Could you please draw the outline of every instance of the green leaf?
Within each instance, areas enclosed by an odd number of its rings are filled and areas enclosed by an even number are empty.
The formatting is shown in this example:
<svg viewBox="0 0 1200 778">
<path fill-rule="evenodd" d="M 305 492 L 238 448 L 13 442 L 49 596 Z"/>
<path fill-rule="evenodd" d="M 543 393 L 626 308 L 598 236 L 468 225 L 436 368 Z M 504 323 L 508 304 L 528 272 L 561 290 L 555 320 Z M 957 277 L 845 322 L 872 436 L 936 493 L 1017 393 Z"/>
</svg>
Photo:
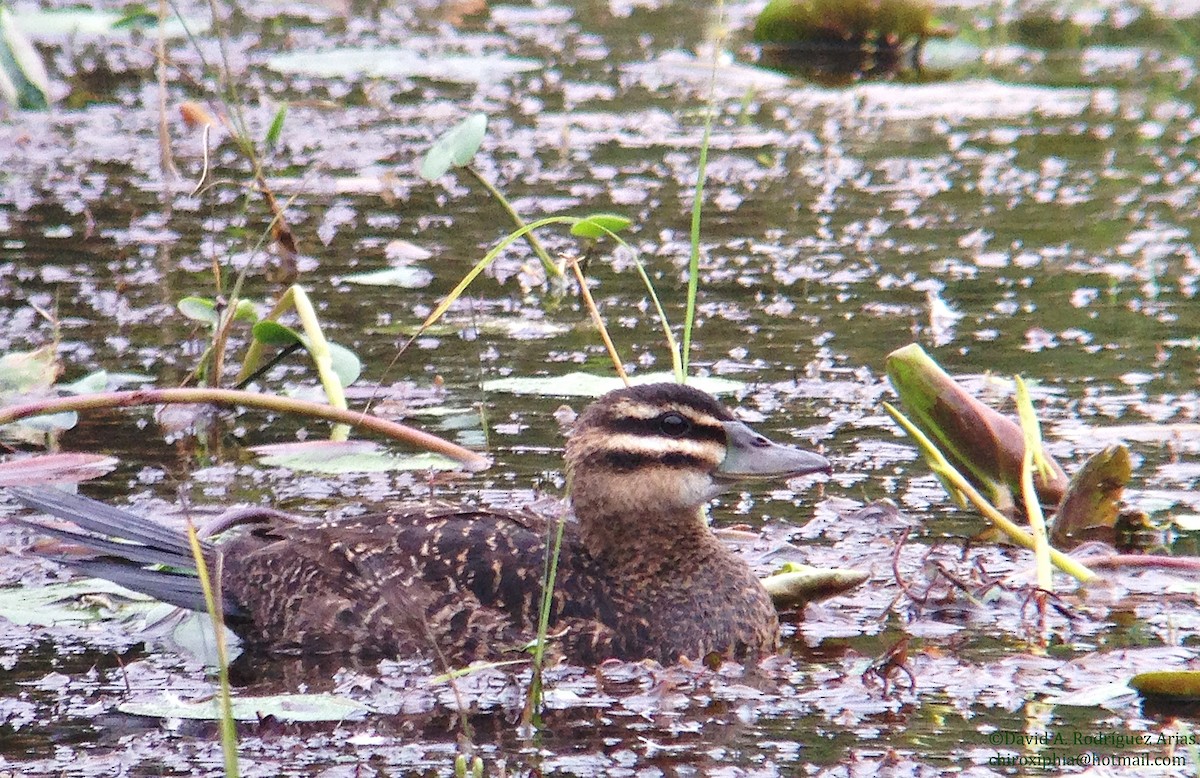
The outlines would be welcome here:
<svg viewBox="0 0 1200 778">
<path fill-rule="evenodd" d="M 182 299 L 177 303 L 178 310 L 188 319 L 216 327 L 219 322 L 219 316 L 216 310 L 216 305 L 214 301 L 208 298 L 190 296 Z"/>
<path fill-rule="evenodd" d="M 449 171 L 451 167 L 460 167 L 468 164 L 480 148 L 486 132 L 487 118 L 485 114 L 477 113 L 468 117 L 437 139 L 423 160 L 420 167 L 420 175 L 428 181 L 433 181 Z"/>
<path fill-rule="evenodd" d="M 232 701 L 232 715 L 235 720 L 257 722 L 268 716 L 281 721 L 301 722 L 336 721 L 361 718 L 370 712 L 370 707 L 345 697 L 327 693 L 235 697 Z M 166 695 L 160 701 L 126 702 L 117 707 L 125 714 L 158 718 L 174 718 L 209 721 L 221 720 L 220 701 L 216 696 L 193 702 Z"/>
<path fill-rule="evenodd" d="M 109 384 L 109 377 L 106 370 L 98 370 L 81 378 L 74 382 L 67 384 L 61 384 L 58 388 L 65 392 L 73 394 L 92 394 L 105 391 Z"/>
<path fill-rule="evenodd" d="M 277 144 L 281 135 L 285 121 L 288 107 L 287 102 L 280 105 L 264 139 L 264 144 L 269 150 L 274 148 Z"/>
<path fill-rule="evenodd" d="M 300 334 L 286 326 L 274 321 L 267 320 L 256 323 L 252 329 L 252 335 L 255 340 L 264 344 L 283 347 L 304 342 Z"/>
<path fill-rule="evenodd" d="M 601 376 L 579 372 L 575 372 L 564 375 L 549 377 L 513 377 L 484 381 L 483 390 L 523 395 L 578 397 L 598 397 L 610 391 L 620 388 L 625 385 L 619 378 L 611 376 Z M 743 382 L 717 377 L 689 377 L 687 384 L 716 395 L 733 393 L 745 387 Z M 630 380 L 633 385 L 674 381 L 674 376 L 669 371 L 634 375 Z"/>
<path fill-rule="evenodd" d="M 253 326 L 252 333 L 254 339 L 267 345 L 283 347 L 298 343 L 311 353 L 310 341 L 306 336 L 274 321 L 260 321 Z M 333 342 L 327 342 L 332 368 L 344 387 L 354 383 L 361 374 L 361 362 L 352 350 Z"/>
<path fill-rule="evenodd" d="M 611 233 L 619 232 L 631 226 L 632 220 L 620 214 L 600 213 L 589 215 L 570 228 L 571 234 L 580 237 L 597 240 L 607 236 Z"/>
<path fill-rule="evenodd" d="M 361 362 L 354 352 L 338 343 L 328 342 L 333 371 L 338 377 L 343 387 L 351 386 L 361 375 Z M 307 348 L 307 341 L 305 337 L 304 341 Z"/>
<path fill-rule="evenodd" d="M 1013 495 L 1020 495 L 1021 466 L 1024 449 L 1024 437 L 1018 424 L 972 396 L 918 345 L 911 344 L 889 353 L 885 363 L 888 378 L 903 403 L 907 415 L 938 447 L 951 464 L 997 505 L 1004 507 L 1015 504 Z M 1067 478 L 1059 466 L 1043 451 L 1052 468 L 1052 478 L 1034 477 L 1038 494 L 1044 505 L 1058 504 L 1067 486 Z"/>
<path fill-rule="evenodd" d="M 143 28 L 157 26 L 158 15 L 141 4 L 135 4 L 124 9 L 123 15 L 112 24 L 113 30 Z"/>
<path fill-rule="evenodd" d="M 59 368 L 54 348 L 47 346 L 27 352 L 13 352 L 0 356 L 0 396 L 8 394 L 31 394 L 46 391 L 52 386 L 59 373 Z"/>
<path fill-rule="evenodd" d="M 258 321 L 258 313 L 256 308 L 253 303 L 245 299 L 239 299 L 234 314 L 234 319 L 238 321 L 245 321 L 253 323 Z"/>
<path fill-rule="evenodd" d="M 57 384 L 57 388 L 63 392 L 71 394 L 91 394 L 116 389 L 131 384 L 138 385 L 151 384 L 155 382 L 155 377 L 143 374 L 127 372 L 110 372 L 103 370 L 98 370 L 73 382 Z"/>
<path fill-rule="evenodd" d="M 1200 700 L 1200 670 L 1176 670 L 1174 671 L 1154 671 L 1137 674 L 1129 681 L 1129 685 L 1145 697 L 1155 697 L 1176 700 Z"/>
<path fill-rule="evenodd" d="M 49 78 L 40 55 L 16 24 L 10 11 L 5 7 L 0 7 L 0 98 L 21 110 L 44 110 L 48 108 Z"/>
<path fill-rule="evenodd" d="M 42 40 L 71 38 L 76 39 L 89 39 L 99 37 L 130 37 L 136 27 L 141 30 L 157 34 L 157 17 L 150 19 L 139 17 L 137 25 L 126 23 L 136 21 L 127 15 L 117 11 L 97 10 L 85 8 L 71 8 L 58 10 L 20 10 L 15 14 L 21 26 L 35 39 Z M 210 26 L 207 16 L 190 17 L 183 21 L 173 13 L 163 26 L 164 34 L 169 38 L 178 38 L 207 31 Z"/>
</svg>

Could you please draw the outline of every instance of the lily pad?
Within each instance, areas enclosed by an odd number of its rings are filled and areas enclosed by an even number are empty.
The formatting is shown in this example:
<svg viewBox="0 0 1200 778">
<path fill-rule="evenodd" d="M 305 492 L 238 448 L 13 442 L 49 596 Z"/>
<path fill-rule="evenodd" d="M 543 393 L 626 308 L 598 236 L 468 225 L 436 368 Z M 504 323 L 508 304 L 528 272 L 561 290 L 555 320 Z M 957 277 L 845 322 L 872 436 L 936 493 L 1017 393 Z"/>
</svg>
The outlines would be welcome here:
<svg viewBox="0 0 1200 778">
<path fill-rule="evenodd" d="M 1183 701 L 1193 701 L 1200 700 L 1200 670 L 1179 670 L 1177 671 L 1155 671 L 1137 674 L 1129 681 L 1129 685 L 1145 697 L 1155 697 Z"/>
<path fill-rule="evenodd" d="M 395 267 L 344 276 L 342 280 L 349 283 L 372 286 L 386 286 L 410 289 L 424 288 L 433 282 L 433 273 L 425 268 L 409 267 Z"/>
<path fill-rule="evenodd" d="M 497 55 L 444 55 L 426 56 L 411 50 L 397 47 L 365 48 L 340 48 L 321 51 L 296 51 L 271 57 L 266 63 L 268 67 L 281 73 L 296 74 L 327 78 L 349 78 L 366 77 L 389 78 L 419 77 L 437 81 L 467 84 L 493 83 L 515 74 L 537 70 L 543 66 L 536 60 Z"/>
<path fill-rule="evenodd" d="M 456 470 L 461 468 L 460 464 L 444 456 L 429 452 L 407 455 L 397 455 L 367 441 L 307 441 L 309 442 L 258 446 L 250 449 L 260 456 L 260 462 L 265 465 L 286 468 L 297 471 L 336 474 L 432 470 Z"/>
<path fill-rule="evenodd" d="M 547 377 L 513 377 L 489 380 L 483 383 L 483 390 L 521 395 L 576 397 L 598 397 L 606 393 L 623 387 L 624 383 L 618 377 L 602 376 L 580 372 L 573 372 L 561 376 Z M 714 395 L 731 394 L 745 387 L 744 382 L 718 377 L 688 377 L 687 384 Z M 634 385 L 675 381 L 673 374 L 665 371 L 638 375 L 630 377 L 630 383 Z"/>
<path fill-rule="evenodd" d="M 233 719 L 240 721 L 258 721 L 269 716 L 282 721 L 338 721 L 361 718 L 371 712 L 367 706 L 347 698 L 332 694 L 320 693 L 316 694 L 288 694 L 248 697 L 235 697 L 232 701 Z M 221 717 L 218 698 L 214 697 L 198 701 L 187 701 L 164 696 L 160 701 L 130 702 L 121 704 L 117 709 L 126 714 L 157 718 L 173 718 L 208 721 L 218 721 Z"/>
<path fill-rule="evenodd" d="M 1052 695 L 1043 701 L 1048 704 L 1053 705 L 1079 707 L 1096 707 L 1106 705 L 1122 698 L 1132 695 L 1133 691 L 1125 680 L 1105 682 L 1081 689 Z"/>
<path fill-rule="evenodd" d="M 60 368 L 55 351 L 52 347 L 44 347 L 26 352 L 13 352 L 0 356 L 0 395 L 11 394 L 28 394 L 49 389 L 53 384 L 60 372 Z"/>
<path fill-rule="evenodd" d="M 31 485 L 68 481 L 77 482 L 99 477 L 113 470 L 120 461 L 114 457 L 94 454 L 70 452 L 32 456 L 0 463 L 0 486 Z"/>
<path fill-rule="evenodd" d="M 73 382 L 57 385 L 58 389 L 69 394 L 91 394 L 118 389 L 123 386 L 134 384 L 142 384 L 153 383 L 155 379 L 151 376 L 143 374 L 127 372 L 110 372 L 103 370 L 97 370 Z"/>
<path fill-rule="evenodd" d="M 14 14 L 17 23 L 32 38 L 42 40 L 69 38 L 128 37 L 135 28 L 147 31 L 157 36 L 157 25 L 151 16 L 149 22 L 130 23 L 130 16 L 122 12 L 80 8 L 58 10 L 24 10 Z M 202 17 L 188 17 L 186 25 L 173 14 L 162 27 L 167 38 L 177 38 L 186 36 L 189 30 L 194 34 L 206 31 L 210 24 Z"/>
<path fill-rule="evenodd" d="M 155 601 L 105 580 L 92 578 L 38 587 L 24 586 L 0 589 L 0 617 L 16 624 L 46 626 L 64 622 L 89 622 L 107 619 L 125 619 L 144 613 L 157 606 Z"/>
</svg>

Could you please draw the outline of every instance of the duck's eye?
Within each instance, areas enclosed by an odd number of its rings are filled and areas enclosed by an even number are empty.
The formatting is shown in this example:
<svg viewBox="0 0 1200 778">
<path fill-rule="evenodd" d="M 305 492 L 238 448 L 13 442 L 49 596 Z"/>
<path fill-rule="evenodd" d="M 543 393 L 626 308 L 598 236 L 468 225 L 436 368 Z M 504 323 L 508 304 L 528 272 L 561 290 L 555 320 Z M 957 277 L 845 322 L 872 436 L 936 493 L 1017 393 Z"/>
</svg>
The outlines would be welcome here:
<svg viewBox="0 0 1200 778">
<path fill-rule="evenodd" d="M 677 413 L 669 413 L 660 417 L 658 421 L 659 430 L 665 435 L 675 438 L 681 437 L 689 432 L 691 428 L 691 423 L 685 418 Z"/>
</svg>

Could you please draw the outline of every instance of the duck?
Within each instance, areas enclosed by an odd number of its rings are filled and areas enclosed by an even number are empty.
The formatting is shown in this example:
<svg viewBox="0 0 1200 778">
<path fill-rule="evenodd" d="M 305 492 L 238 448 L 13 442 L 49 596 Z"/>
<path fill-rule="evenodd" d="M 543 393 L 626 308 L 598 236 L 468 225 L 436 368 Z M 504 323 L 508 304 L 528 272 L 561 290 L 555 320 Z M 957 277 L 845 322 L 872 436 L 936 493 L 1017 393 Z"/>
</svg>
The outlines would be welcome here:
<svg viewBox="0 0 1200 778">
<path fill-rule="evenodd" d="M 717 495 L 738 484 L 831 472 L 827 458 L 807 450 L 774 442 L 753 430 L 712 395 L 682 383 L 634 385 L 607 393 L 587 407 L 575 421 L 565 446 L 569 515 L 563 523 L 549 609 L 548 655 L 572 664 L 596 665 L 606 660 L 654 660 L 664 665 L 716 657 L 745 662 L 779 650 L 779 619 L 771 599 L 748 564 L 712 533 L 705 508 Z M 426 502 L 364 515 L 313 521 L 268 509 L 246 511 L 200 539 L 201 554 L 215 582 L 224 623 L 242 640 L 243 649 L 278 656 L 348 654 L 366 658 L 430 658 L 457 665 L 516 657 L 536 637 L 548 564 L 558 522 L 527 509 L 502 510 L 446 502 Z M 205 599 L 187 534 L 126 510 L 51 487 L 13 487 L 6 491 L 26 506 L 74 525 L 48 524 L 24 516 L 16 522 L 88 550 L 62 560 L 86 575 L 103 578 L 183 609 L 206 611 Z"/>
</svg>

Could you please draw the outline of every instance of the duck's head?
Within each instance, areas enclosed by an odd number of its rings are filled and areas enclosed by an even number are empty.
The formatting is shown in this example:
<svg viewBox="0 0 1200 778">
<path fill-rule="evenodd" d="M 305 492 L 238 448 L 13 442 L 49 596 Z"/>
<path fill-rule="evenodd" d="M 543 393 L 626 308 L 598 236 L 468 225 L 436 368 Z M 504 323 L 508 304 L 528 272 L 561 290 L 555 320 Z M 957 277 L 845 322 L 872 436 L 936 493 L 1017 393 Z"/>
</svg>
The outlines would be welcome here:
<svg viewBox="0 0 1200 778">
<path fill-rule="evenodd" d="M 590 517 L 674 515 L 697 515 L 702 506 L 721 492 L 741 482 L 783 479 L 830 470 L 829 460 L 811 452 L 773 442 L 736 419 L 730 411 L 711 395 L 687 385 L 663 383 L 629 387 L 608 393 L 588 407 L 577 420 L 566 447 L 566 464 L 576 516 L 586 525 Z"/>
</svg>

